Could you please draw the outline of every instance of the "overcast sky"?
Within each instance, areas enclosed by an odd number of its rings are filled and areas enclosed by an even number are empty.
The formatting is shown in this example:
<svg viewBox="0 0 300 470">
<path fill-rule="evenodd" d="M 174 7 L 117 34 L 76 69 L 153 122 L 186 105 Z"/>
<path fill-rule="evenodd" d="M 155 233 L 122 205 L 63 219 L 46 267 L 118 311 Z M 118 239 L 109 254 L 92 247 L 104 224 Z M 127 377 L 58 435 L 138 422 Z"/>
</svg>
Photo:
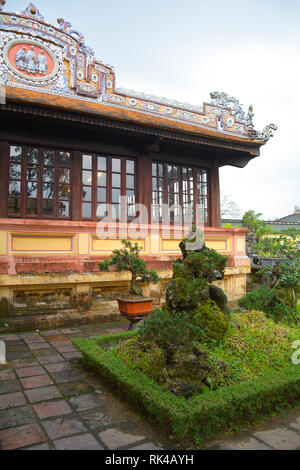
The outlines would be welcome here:
<svg viewBox="0 0 300 470">
<path fill-rule="evenodd" d="M 246 112 L 251 103 L 254 107 L 254 123 L 256 129 L 261 130 L 269 123 L 277 123 L 278 129 L 268 143 L 261 148 L 261 156 L 253 160 L 244 168 L 225 167 L 220 170 L 221 191 L 225 194 L 231 193 L 233 199 L 243 212 L 249 209 L 261 212 L 266 219 L 281 217 L 292 213 L 296 205 L 300 205 L 300 160 L 299 156 L 300 116 L 299 86 L 300 82 L 300 0 L 184 0 L 115 0 L 110 2 L 101 0 L 36 0 L 35 4 L 48 21 L 56 26 L 56 19 L 62 16 L 85 35 L 87 44 L 95 50 L 97 58 L 115 67 L 117 86 L 195 104 L 210 102 L 210 91 L 223 91 L 240 100 Z M 28 6 L 26 0 L 7 0 L 5 10 L 19 12 Z"/>
</svg>

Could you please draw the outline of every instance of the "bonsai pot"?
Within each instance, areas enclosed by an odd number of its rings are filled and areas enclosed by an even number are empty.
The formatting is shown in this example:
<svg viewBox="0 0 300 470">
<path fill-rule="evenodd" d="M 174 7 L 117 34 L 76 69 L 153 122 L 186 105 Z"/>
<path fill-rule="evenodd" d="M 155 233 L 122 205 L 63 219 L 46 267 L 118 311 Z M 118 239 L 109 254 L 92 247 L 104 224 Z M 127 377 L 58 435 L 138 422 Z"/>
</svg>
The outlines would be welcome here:
<svg viewBox="0 0 300 470">
<path fill-rule="evenodd" d="M 129 296 L 128 299 L 125 295 L 124 297 L 117 298 L 120 313 L 125 317 L 131 322 L 128 329 L 130 330 L 135 329 L 138 322 L 145 318 L 151 313 L 153 298 L 137 297 L 135 300 L 134 296 Z"/>
</svg>

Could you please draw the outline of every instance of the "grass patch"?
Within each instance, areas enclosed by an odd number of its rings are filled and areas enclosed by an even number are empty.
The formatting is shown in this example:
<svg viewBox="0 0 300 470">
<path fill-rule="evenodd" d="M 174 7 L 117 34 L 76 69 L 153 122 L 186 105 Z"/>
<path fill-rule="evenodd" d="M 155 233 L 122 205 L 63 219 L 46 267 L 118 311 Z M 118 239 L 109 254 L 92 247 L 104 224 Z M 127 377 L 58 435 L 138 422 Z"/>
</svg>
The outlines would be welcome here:
<svg viewBox="0 0 300 470">
<path fill-rule="evenodd" d="M 281 325 L 276 325 L 259 312 L 252 312 L 252 314 L 234 314 L 228 333 L 222 344 L 205 347 L 210 348 L 210 362 L 217 365 L 220 361 L 229 365 L 226 376 L 216 373 L 211 378 L 216 390 L 208 390 L 187 400 L 161 388 L 153 376 L 148 376 L 140 370 L 140 366 L 130 360 L 126 363 L 121 357 L 118 344 L 125 345 L 124 341 L 128 340 L 133 341 L 139 337 L 137 331 L 105 336 L 93 339 L 72 339 L 82 353 L 86 366 L 97 372 L 114 391 L 155 423 L 172 433 L 183 442 L 192 441 L 198 445 L 218 432 L 236 428 L 256 421 L 259 416 L 265 416 L 300 399 L 300 365 L 292 365 L 291 358 L 293 351 L 291 344 L 296 339 L 300 339 L 299 328 L 291 328 Z"/>
</svg>

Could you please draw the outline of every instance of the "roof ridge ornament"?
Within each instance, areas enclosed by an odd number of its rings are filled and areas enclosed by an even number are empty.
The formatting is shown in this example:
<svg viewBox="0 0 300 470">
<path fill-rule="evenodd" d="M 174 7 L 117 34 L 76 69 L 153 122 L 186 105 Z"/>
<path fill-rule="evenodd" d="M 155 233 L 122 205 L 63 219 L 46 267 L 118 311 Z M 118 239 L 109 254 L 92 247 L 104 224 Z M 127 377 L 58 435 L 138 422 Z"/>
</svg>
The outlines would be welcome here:
<svg viewBox="0 0 300 470">
<path fill-rule="evenodd" d="M 272 132 L 273 130 L 277 130 L 278 128 L 278 126 L 273 123 L 270 124 L 264 127 L 263 131 L 257 131 L 253 129 L 251 130 L 249 130 L 249 135 L 252 140 L 266 142 L 274 135 Z"/>
<path fill-rule="evenodd" d="M 59 25 L 60 30 L 67 34 L 72 35 L 79 42 L 80 46 L 80 48 L 83 52 L 93 56 L 94 55 L 94 51 L 92 49 L 85 45 L 85 39 L 83 34 L 77 30 L 73 28 L 71 23 L 67 21 L 62 18 L 57 18 L 57 22 Z"/>
<path fill-rule="evenodd" d="M 227 93 L 215 91 L 215 92 L 210 93 L 212 105 L 213 104 L 222 108 L 226 108 L 231 110 L 231 115 L 235 116 L 237 122 L 244 123 L 247 130 L 250 138 L 258 141 L 267 142 L 273 135 L 272 131 L 278 129 L 277 125 L 273 124 L 273 123 L 266 126 L 262 131 L 258 131 L 254 130 L 253 117 L 254 117 L 253 108 L 251 104 L 248 109 L 248 114 L 246 115 L 242 108 L 242 106 L 236 98 L 230 97 Z"/>
<path fill-rule="evenodd" d="M 245 113 L 242 108 L 242 106 L 236 98 L 232 97 L 231 97 L 227 94 L 228 93 L 215 91 L 210 93 L 211 99 L 211 103 L 222 108 L 229 108 L 231 111 L 231 115 L 235 116 L 236 120 L 242 123 L 246 123 L 246 118 Z"/>
<path fill-rule="evenodd" d="M 25 10 L 21 13 L 22 15 L 32 19 L 36 19 L 40 21 L 45 21 L 45 19 L 38 9 L 33 3 L 29 3 L 29 4 Z"/>
<path fill-rule="evenodd" d="M 0 11 L 2 11 L 3 10 L 6 3 L 6 0 L 0 0 Z"/>
</svg>

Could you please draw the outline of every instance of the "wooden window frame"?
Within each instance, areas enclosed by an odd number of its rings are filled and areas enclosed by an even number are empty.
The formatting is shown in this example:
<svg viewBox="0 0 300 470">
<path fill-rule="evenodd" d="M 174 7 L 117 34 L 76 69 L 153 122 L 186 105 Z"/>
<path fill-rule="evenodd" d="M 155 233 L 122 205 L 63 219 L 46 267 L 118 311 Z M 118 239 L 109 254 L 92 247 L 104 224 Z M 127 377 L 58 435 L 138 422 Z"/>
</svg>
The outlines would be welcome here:
<svg viewBox="0 0 300 470">
<path fill-rule="evenodd" d="M 73 196 L 72 185 L 73 161 L 73 156 L 72 151 L 50 147 L 43 147 L 34 145 L 8 144 L 8 162 L 7 166 L 8 178 L 8 183 L 6 195 L 7 215 L 8 218 L 30 219 L 43 220 L 72 220 L 72 215 Z M 9 214 L 8 200 L 15 197 L 9 194 L 10 170 L 10 151 L 11 147 L 19 147 L 22 149 L 21 158 L 21 179 L 16 181 L 21 181 L 21 195 L 15 198 L 20 198 L 20 214 Z M 37 197 L 31 198 L 27 196 L 27 169 L 28 165 L 27 160 L 27 153 L 29 149 L 37 149 L 38 153 L 37 174 L 38 172 L 37 183 Z M 53 195 L 53 199 L 43 198 L 44 173 L 44 169 L 50 166 L 44 164 L 44 151 L 49 151 L 54 152 L 54 179 L 53 183 L 54 187 Z M 60 187 L 62 184 L 60 181 L 60 170 L 65 168 L 69 170 L 70 174 L 69 179 L 69 183 L 64 183 L 70 187 L 70 195 L 68 199 L 61 199 L 59 195 Z M 43 214 L 43 200 L 54 200 L 54 212 L 53 216 Z M 37 199 L 37 214 L 27 214 L 26 210 L 27 200 L 31 199 Z M 61 201 L 69 202 L 69 216 L 59 216 L 59 205 Z M 60 160 L 60 153 L 68 153 L 70 156 L 70 166 L 61 165 Z"/>
<path fill-rule="evenodd" d="M 80 198 L 81 202 L 80 207 L 80 220 L 85 221 L 101 221 L 105 216 L 101 217 L 97 217 L 97 209 L 99 204 L 119 204 L 112 201 L 112 191 L 115 189 L 120 191 L 122 197 L 127 196 L 127 190 L 134 190 L 135 203 L 130 206 L 134 206 L 137 202 L 137 196 L 138 192 L 137 181 L 138 168 L 137 159 L 132 157 L 126 157 L 118 155 L 109 155 L 101 152 L 97 153 L 87 152 L 80 152 Z M 83 188 L 84 186 L 82 177 L 84 169 L 82 164 L 84 155 L 88 155 L 92 157 L 92 170 L 88 170 L 92 172 L 92 201 L 88 202 L 92 204 L 92 212 L 91 217 L 83 217 L 83 213 L 82 210 L 84 201 L 83 198 Z M 104 188 L 104 186 L 98 186 L 97 178 L 98 168 L 98 157 L 106 157 L 106 201 L 98 202 L 97 192 L 98 188 Z M 119 159 L 121 163 L 121 167 L 120 172 L 116 171 L 113 171 L 112 164 L 113 159 Z M 134 219 L 135 215 L 129 218 L 127 212 L 124 218 L 117 217 L 112 220 L 115 222 L 127 222 Z M 116 186 L 113 186 L 112 178 L 113 174 L 120 174 L 120 188 Z M 127 161 L 134 161 L 134 173 L 127 173 L 126 166 Z M 134 186 L 132 189 L 127 187 L 126 177 L 130 175 L 134 177 Z M 120 209 L 124 210 L 119 203 Z"/>
<path fill-rule="evenodd" d="M 206 196 L 207 208 L 206 219 L 203 224 L 207 227 L 210 223 L 211 206 L 210 185 L 210 169 L 208 168 L 197 166 L 179 163 L 169 162 L 164 162 L 156 160 L 152 160 L 152 164 L 163 164 L 163 182 L 164 186 L 163 197 L 163 203 L 169 205 L 169 185 L 168 166 L 173 166 L 172 173 L 174 177 L 174 167 L 178 167 L 178 179 L 175 180 L 179 182 L 179 203 L 182 209 L 182 214 L 184 217 L 183 210 L 183 175 L 182 168 L 191 168 L 193 172 L 193 206 L 195 209 L 195 204 L 198 203 L 198 198 L 200 199 L 201 194 L 198 194 L 198 190 L 197 185 L 198 185 L 197 172 L 199 170 L 206 172 Z M 157 192 L 157 190 L 153 190 L 153 184 L 152 186 L 152 205 L 153 203 L 153 192 Z M 176 225 L 176 221 L 170 219 L 171 225 Z M 155 219 L 155 223 L 156 222 L 162 223 L 162 219 Z M 154 178 L 158 178 L 157 176 L 153 176 L 152 172 L 152 182 Z M 195 221 L 193 219 L 193 224 Z"/>
</svg>

